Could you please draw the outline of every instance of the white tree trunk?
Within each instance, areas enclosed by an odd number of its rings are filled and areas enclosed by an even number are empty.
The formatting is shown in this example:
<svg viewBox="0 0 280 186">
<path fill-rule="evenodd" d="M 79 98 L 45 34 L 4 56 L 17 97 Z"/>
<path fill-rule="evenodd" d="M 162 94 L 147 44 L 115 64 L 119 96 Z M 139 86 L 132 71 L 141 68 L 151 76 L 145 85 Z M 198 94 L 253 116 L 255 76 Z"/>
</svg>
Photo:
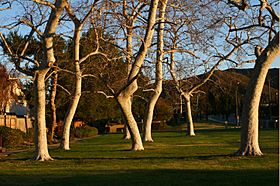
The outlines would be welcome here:
<svg viewBox="0 0 280 186">
<path fill-rule="evenodd" d="M 189 94 L 188 93 L 184 93 L 183 96 L 185 99 L 186 105 L 187 119 L 188 117 L 187 128 L 187 135 L 194 136 L 195 136 L 194 130 L 194 126 L 192 117 L 191 102 L 191 98 Z"/>
<path fill-rule="evenodd" d="M 56 28 L 59 22 L 59 19 L 67 2 L 66 0 L 56 0 L 54 6 L 56 6 L 52 10 L 49 18 L 44 32 L 43 47 L 43 60 L 35 74 L 35 111 L 36 115 L 35 120 L 35 152 L 34 159 L 37 160 L 43 161 L 52 159 L 48 153 L 47 142 L 46 126 L 45 113 L 45 101 L 46 103 L 45 94 L 45 77 L 50 68 L 55 62 L 54 52 L 53 45 L 53 37 L 55 33 Z"/>
<path fill-rule="evenodd" d="M 123 112 L 127 125 L 128 123 L 128 128 L 131 136 L 132 144 L 132 150 L 138 151 L 140 150 L 144 150 L 144 149 L 139 131 L 137 124 L 137 123 L 134 118 L 132 112 L 131 104 L 131 100 L 129 96 L 118 95 L 117 101 L 119 104 L 122 110 L 122 114 Z"/>
<path fill-rule="evenodd" d="M 254 68 L 252 76 L 248 85 L 245 97 L 245 101 L 243 105 L 242 116 L 242 121 L 241 138 L 240 149 L 235 153 L 236 155 L 255 156 L 261 156 L 262 154 L 259 145 L 258 136 L 259 138 L 259 129 L 258 112 L 261 95 L 262 91 L 269 68 L 271 64 L 280 53 L 279 46 L 279 31 L 263 52 L 258 57 L 257 55 L 257 60 Z"/>
<path fill-rule="evenodd" d="M 63 131 L 62 137 L 60 145 L 60 149 L 66 150 L 70 150 L 70 134 L 71 124 L 75 114 L 76 110 L 78 106 L 81 95 L 82 78 L 80 70 L 80 66 L 78 62 L 75 62 L 76 73 L 75 74 L 75 91 L 73 97 L 69 106 L 64 120 Z"/>
<path fill-rule="evenodd" d="M 36 112 L 35 117 L 35 149 L 34 160 L 38 160 L 42 161 L 53 160 L 50 156 L 48 151 L 47 138 L 46 124 L 45 111 L 46 104 L 45 101 L 45 76 L 48 70 L 49 69 L 45 70 L 37 71 L 37 72 L 35 76 L 34 88 L 35 92 L 35 108 Z"/>
<path fill-rule="evenodd" d="M 51 125 L 49 131 L 49 142 L 52 143 L 54 139 L 54 136 L 55 128 L 57 124 L 56 119 L 57 121 L 56 116 L 56 106 L 55 102 L 57 89 L 57 83 L 58 79 L 57 66 L 56 68 L 55 66 L 54 71 L 51 93 L 50 103 L 51 105 Z"/>
<path fill-rule="evenodd" d="M 131 138 L 131 136 L 129 130 L 128 124 L 126 122 L 124 130 L 124 134 L 123 139 L 128 140 L 132 139 Z"/>
<path fill-rule="evenodd" d="M 60 144 L 60 149 L 65 150 L 70 150 L 70 132 L 71 126 L 76 110 L 78 106 L 81 95 L 82 85 L 82 73 L 80 69 L 80 34 L 83 24 L 80 24 L 80 22 L 76 22 L 78 23 L 75 23 L 74 40 L 74 55 L 75 75 L 75 84 L 74 93 L 71 101 L 66 114 L 65 116 L 63 128 L 62 138 Z"/>
<path fill-rule="evenodd" d="M 160 22 L 158 26 L 157 43 L 157 51 L 156 72 L 156 79 L 154 92 L 153 92 L 147 105 L 146 111 L 144 119 L 144 128 L 143 139 L 148 142 L 153 142 L 152 135 L 152 130 L 151 132 L 153 118 L 154 110 L 154 108 L 160 95 L 162 91 L 162 82 L 163 76 L 162 67 L 162 63 L 164 52 L 163 53 L 164 45 L 164 29 L 165 23 L 164 25 L 165 19 L 165 11 L 167 3 L 168 0 L 164 0 L 159 3 L 161 3 L 159 16 L 159 20 Z"/>
<path fill-rule="evenodd" d="M 147 52 L 150 47 L 152 40 L 154 31 L 154 27 L 156 20 L 156 15 L 157 11 L 158 3 L 159 0 L 153 0 L 151 2 L 148 19 L 148 25 L 147 25 L 145 37 L 141 46 L 136 56 L 135 61 L 133 65 L 129 74 L 128 81 L 124 88 L 116 97 L 116 98 L 118 102 L 121 107 L 123 113 L 128 126 L 131 137 L 132 143 L 132 150 L 144 150 L 139 130 L 136 122 L 133 116 L 132 111 L 132 106 L 131 99 L 134 93 L 137 89 L 138 88 L 137 81 L 138 74 L 146 56 Z"/>
</svg>

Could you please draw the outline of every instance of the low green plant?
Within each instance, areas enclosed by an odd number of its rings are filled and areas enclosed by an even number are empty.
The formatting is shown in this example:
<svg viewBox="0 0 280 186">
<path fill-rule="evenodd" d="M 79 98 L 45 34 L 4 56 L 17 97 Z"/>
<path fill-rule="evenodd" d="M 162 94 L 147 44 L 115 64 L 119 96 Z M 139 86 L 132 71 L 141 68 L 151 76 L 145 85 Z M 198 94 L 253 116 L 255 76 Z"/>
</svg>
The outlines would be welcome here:
<svg viewBox="0 0 280 186">
<path fill-rule="evenodd" d="M 23 132 L 18 129 L 13 129 L 8 127 L 2 126 L 0 128 L 0 136 L 2 139 L 2 146 L 6 148 L 13 148 L 18 147 L 22 145 L 24 141 L 24 132 Z"/>
<path fill-rule="evenodd" d="M 78 138 L 89 137 L 95 136 L 98 135 L 98 130 L 97 128 L 86 125 L 82 126 L 81 126 L 74 129 L 74 136 Z"/>
<path fill-rule="evenodd" d="M 23 137 L 26 142 L 33 143 L 34 142 L 35 130 L 34 128 L 31 128 L 27 129 L 26 133 L 23 134 Z"/>
</svg>

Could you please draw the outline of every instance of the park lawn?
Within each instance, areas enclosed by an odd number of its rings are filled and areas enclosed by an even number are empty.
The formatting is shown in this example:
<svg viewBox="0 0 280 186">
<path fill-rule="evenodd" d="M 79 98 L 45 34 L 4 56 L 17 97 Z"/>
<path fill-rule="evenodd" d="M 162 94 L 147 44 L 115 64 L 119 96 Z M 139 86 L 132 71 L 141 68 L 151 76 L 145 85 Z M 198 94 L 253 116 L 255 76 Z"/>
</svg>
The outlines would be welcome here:
<svg viewBox="0 0 280 186">
<path fill-rule="evenodd" d="M 118 134 L 111 134 L 99 136 L 91 139 L 82 140 L 71 144 L 71 151 L 60 151 L 55 148 L 51 148 L 50 153 L 55 160 L 47 162 L 36 162 L 28 159 L 32 156 L 32 152 L 24 152 L 13 154 L 8 157 L 0 159 L 0 185 L 109 185 L 188 185 L 195 186 L 224 185 L 228 186 L 233 185 L 245 186 L 250 185 L 278 185 L 279 176 L 278 172 L 279 168 L 279 141 L 278 130 L 260 130 L 260 143 L 264 156 L 260 157 L 238 157 L 230 156 L 230 154 L 237 150 L 239 145 L 239 137 L 240 129 L 213 129 L 211 130 L 198 130 L 195 137 L 186 137 L 184 132 L 167 132 L 153 133 L 155 143 L 145 143 L 145 151 L 139 152 L 129 151 L 130 147 L 130 141 L 121 140 L 122 135 Z"/>
</svg>

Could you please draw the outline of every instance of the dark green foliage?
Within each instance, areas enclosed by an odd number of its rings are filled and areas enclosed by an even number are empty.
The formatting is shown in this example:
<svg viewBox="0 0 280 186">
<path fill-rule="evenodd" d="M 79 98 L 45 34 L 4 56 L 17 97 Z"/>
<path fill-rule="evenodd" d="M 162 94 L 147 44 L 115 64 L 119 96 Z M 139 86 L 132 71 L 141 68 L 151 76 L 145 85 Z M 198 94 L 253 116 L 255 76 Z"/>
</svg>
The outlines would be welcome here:
<svg viewBox="0 0 280 186">
<path fill-rule="evenodd" d="M 23 133 L 23 137 L 26 142 L 33 143 L 34 142 L 35 130 L 34 128 L 29 128 L 26 133 Z"/>
<path fill-rule="evenodd" d="M 0 128 L 0 136 L 2 139 L 3 147 L 8 148 L 20 147 L 23 144 L 24 140 L 24 132 L 23 132 L 18 129 L 13 129 L 8 127 L 2 126 Z"/>
<path fill-rule="evenodd" d="M 85 125 L 86 126 L 81 126 L 74 129 L 74 136 L 78 138 L 88 137 L 92 137 L 98 135 L 98 131 L 97 128 Z"/>
</svg>

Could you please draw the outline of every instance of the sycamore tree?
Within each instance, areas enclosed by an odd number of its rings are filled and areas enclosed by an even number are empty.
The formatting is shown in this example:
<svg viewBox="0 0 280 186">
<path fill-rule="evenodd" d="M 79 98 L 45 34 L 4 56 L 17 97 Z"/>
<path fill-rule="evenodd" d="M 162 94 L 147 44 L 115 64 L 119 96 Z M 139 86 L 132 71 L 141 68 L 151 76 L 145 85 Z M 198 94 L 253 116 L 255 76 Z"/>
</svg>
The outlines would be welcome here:
<svg viewBox="0 0 280 186">
<path fill-rule="evenodd" d="M 48 73 L 56 60 L 54 53 L 53 41 L 57 27 L 60 21 L 60 18 L 68 1 L 64 0 L 57 0 L 54 2 L 43 1 L 37 0 L 36 2 L 28 1 L 24 3 L 16 4 L 19 13 L 23 13 L 23 15 L 17 15 L 16 23 L 12 22 L 5 27 L 12 29 L 18 26 L 27 26 L 31 31 L 26 35 L 24 44 L 20 50 L 13 50 L 13 49 L 6 40 L 4 35 L 0 33 L 2 44 L 7 55 L 12 59 L 16 69 L 25 74 L 32 77 L 34 82 L 35 118 L 35 149 L 34 160 L 46 161 L 47 160 L 52 160 L 51 156 L 49 155 L 47 143 L 46 122 L 46 99 L 45 82 Z M 27 55 L 28 48 L 30 44 L 35 33 L 39 40 L 42 50 L 42 56 L 37 55 L 36 53 L 32 55 Z"/>
<path fill-rule="evenodd" d="M 127 66 L 123 71 L 126 72 L 126 76 L 125 81 L 121 81 L 119 87 L 114 87 L 107 82 L 102 73 L 98 76 L 107 88 L 107 92 L 102 91 L 106 97 L 114 97 L 118 104 L 121 110 L 129 130 L 131 136 L 132 146 L 132 150 L 144 150 L 143 144 L 137 124 L 132 109 L 133 108 L 132 101 L 134 94 L 138 89 L 138 79 L 141 74 L 141 70 L 148 51 L 152 44 L 157 16 L 159 0 L 153 0 L 149 1 L 108 1 L 105 7 L 106 11 L 104 15 L 103 23 L 106 27 L 106 32 L 112 37 L 116 39 L 110 43 L 119 48 Z M 125 45 L 123 41 L 127 41 Z"/>
<path fill-rule="evenodd" d="M 269 68 L 272 63 L 280 53 L 279 46 L 279 1 L 261 0 L 256 1 L 244 0 L 241 1 L 231 0 L 224 2 L 220 2 L 222 6 L 227 6 L 227 8 L 222 12 L 227 16 L 231 15 L 227 22 L 230 28 L 229 31 L 232 39 L 243 41 L 247 40 L 248 44 L 240 53 L 239 55 L 251 59 L 255 62 L 254 69 L 246 90 L 246 94 L 243 103 L 241 125 L 242 123 L 240 149 L 234 154 L 245 156 L 261 156 L 262 154 L 259 145 L 259 115 L 258 110 L 262 91 Z M 243 59 L 239 60 L 237 63 Z"/>
</svg>

